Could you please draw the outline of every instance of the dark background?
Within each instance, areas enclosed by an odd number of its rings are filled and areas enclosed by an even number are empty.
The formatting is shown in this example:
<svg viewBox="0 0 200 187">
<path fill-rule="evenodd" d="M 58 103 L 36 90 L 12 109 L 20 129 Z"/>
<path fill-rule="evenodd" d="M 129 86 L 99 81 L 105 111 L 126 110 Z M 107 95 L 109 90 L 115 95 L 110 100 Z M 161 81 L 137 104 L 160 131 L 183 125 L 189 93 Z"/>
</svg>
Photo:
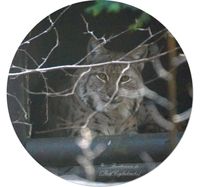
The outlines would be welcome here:
<svg viewBox="0 0 200 187">
<path fill-rule="evenodd" d="M 129 8 L 126 8 L 117 13 L 109 13 L 105 11 L 101 12 L 98 16 L 94 16 L 86 12 L 86 8 L 94 4 L 94 2 L 86 2 L 84 3 L 76 4 L 72 5 L 56 23 L 55 26 L 59 34 L 59 45 L 51 55 L 43 67 L 50 67 L 67 64 L 72 64 L 77 62 L 87 54 L 87 43 L 91 36 L 89 34 L 85 34 L 86 30 L 85 24 L 82 18 L 83 15 L 89 24 L 89 29 L 98 37 L 103 37 L 107 38 L 126 30 L 130 24 L 134 23 L 135 20 L 143 11 Z M 25 105 L 28 103 L 24 101 L 28 98 L 30 117 L 30 122 L 33 123 L 33 130 L 38 130 L 43 122 L 45 109 L 44 107 L 45 97 L 41 95 L 27 95 L 24 91 L 23 87 L 27 79 L 29 80 L 28 87 L 31 90 L 36 91 L 40 91 L 44 90 L 44 83 L 40 73 L 32 74 L 22 80 L 9 78 L 8 85 L 8 93 L 15 93 L 16 97 L 20 98 L 21 102 Z M 177 73 L 177 109 L 178 113 L 182 112 L 191 107 L 192 101 L 188 94 L 188 87 L 192 85 L 190 73 L 187 62 L 176 69 Z M 20 49 L 26 50 L 36 60 L 39 65 L 42 61 L 42 58 L 46 56 L 51 48 L 55 45 L 56 37 L 54 30 L 52 29 L 51 31 L 40 37 L 34 40 L 29 44 L 20 46 Z M 130 31 L 114 39 L 105 46 L 109 49 L 116 51 L 122 51 L 127 52 L 132 49 L 149 36 L 148 32 L 134 31 Z M 67 78 L 64 72 L 60 70 L 55 71 L 43 74 L 48 78 L 49 85 L 55 89 L 58 85 L 67 84 Z M 165 80 L 157 79 L 147 85 L 147 86 L 161 95 L 168 98 L 167 84 Z M 27 68 L 34 68 L 36 67 L 30 59 L 22 51 L 17 51 L 16 55 L 13 60 L 13 64 L 23 66 Z M 47 17 L 34 27 L 32 31 L 28 34 L 24 40 L 25 41 L 47 29 L 51 25 Z M 8 99 L 8 105 L 12 121 L 19 118 L 19 107 L 13 99 Z M 148 63 L 143 70 L 144 82 L 148 81 L 157 77 L 150 63 Z M 152 17 L 151 21 L 144 27 L 150 27 L 153 33 L 159 31 L 165 27 Z M 166 51 L 166 40 L 164 39 L 157 43 L 162 51 Z M 53 21 L 59 16 L 63 9 L 61 9 L 50 15 Z M 161 58 L 164 66 L 168 69 L 168 57 L 166 56 Z"/>
</svg>

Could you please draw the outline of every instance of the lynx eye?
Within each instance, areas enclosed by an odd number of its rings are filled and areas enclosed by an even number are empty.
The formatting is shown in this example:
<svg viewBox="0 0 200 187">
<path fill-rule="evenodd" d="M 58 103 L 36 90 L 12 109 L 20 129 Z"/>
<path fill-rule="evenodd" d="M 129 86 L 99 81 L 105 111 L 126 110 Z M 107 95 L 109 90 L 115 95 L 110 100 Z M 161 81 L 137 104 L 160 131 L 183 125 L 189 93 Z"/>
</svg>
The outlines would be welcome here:
<svg viewBox="0 0 200 187">
<path fill-rule="evenodd" d="M 130 79 L 130 77 L 126 75 L 125 75 L 121 77 L 120 81 L 121 83 L 125 83 L 129 81 Z"/>
<path fill-rule="evenodd" d="M 108 80 L 107 75 L 104 73 L 99 73 L 96 75 L 98 79 L 102 80 L 104 82 Z"/>
</svg>

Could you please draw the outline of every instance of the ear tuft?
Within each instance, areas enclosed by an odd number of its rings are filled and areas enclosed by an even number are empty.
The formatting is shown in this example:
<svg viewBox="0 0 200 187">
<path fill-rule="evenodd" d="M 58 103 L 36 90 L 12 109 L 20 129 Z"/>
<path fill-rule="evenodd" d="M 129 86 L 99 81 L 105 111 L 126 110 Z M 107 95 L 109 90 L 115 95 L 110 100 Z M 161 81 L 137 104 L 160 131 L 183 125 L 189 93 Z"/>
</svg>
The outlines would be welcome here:
<svg viewBox="0 0 200 187">
<path fill-rule="evenodd" d="M 104 44 L 102 40 L 97 40 L 93 37 L 91 37 L 88 43 L 87 50 L 88 55 L 87 59 L 87 63 L 91 63 L 94 59 L 98 57 L 99 55 L 106 54 L 107 51 L 108 50 L 103 47 Z"/>
<path fill-rule="evenodd" d="M 144 46 L 140 46 L 134 49 L 132 53 L 129 55 L 131 55 L 133 59 L 137 60 L 138 59 L 145 58 L 148 54 L 148 49 L 147 45 L 142 45 Z"/>
<path fill-rule="evenodd" d="M 91 37 L 88 43 L 87 52 L 90 53 L 88 52 L 96 53 L 100 53 L 105 50 L 107 50 L 103 47 L 104 43 L 100 40 L 97 40 L 93 37 Z"/>
<path fill-rule="evenodd" d="M 136 47 L 138 48 L 133 49 L 132 54 L 131 52 L 128 56 L 135 60 L 138 60 L 144 58 L 148 55 L 148 47 L 147 45 L 143 45 L 141 46 Z M 142 71 L 144 67 L 144 63 L 139 63 L 137 66 L 140 71 Z"/>
</svg>

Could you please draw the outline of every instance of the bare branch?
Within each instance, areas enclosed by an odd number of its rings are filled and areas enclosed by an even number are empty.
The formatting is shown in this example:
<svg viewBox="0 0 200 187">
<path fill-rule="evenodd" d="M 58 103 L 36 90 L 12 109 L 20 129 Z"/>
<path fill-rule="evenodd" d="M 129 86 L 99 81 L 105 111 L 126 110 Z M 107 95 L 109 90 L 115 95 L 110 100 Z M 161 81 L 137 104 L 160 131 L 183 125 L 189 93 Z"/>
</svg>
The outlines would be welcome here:
<svg viewBox="0 0 200 187">
<path fill-rule="evenodd" d="M 90 31 L 88 22 L 86 20 L 84 16 L 82 14 L 82 18 L 86 26 L 86 32 L 83 34 L 89 34 L 94 38 L 99 41 L 100 40 L 102 40 L 102 42 L 100 43 L 93 49 L 89 52 L 82 58 L 76 63 L 74 64 L 76 65 L 80 64 L 82 62 L 90 55 L 95 51 L 104 45 L 108 42 L 115 38 L 120 36 L 120 35 L 124 34 L 130 30 L 127 29 L 115 35 L 110 37 L 111 38 L 106 39 L 105 37 L 98 38 L 94 33 L 94 31 Z"/>
<path fill-rule="evenodd" d="M 159 79 L 164 77 L 162 76 L 166 76 L 164 75 L 168 73 L 167 72 L 170 74 L 174 72 L 172 71 L 175 71 L 177 67 L 185 63 L 187 63 L 187 62 L 186 58 L 184 54 L 179 54 L 181 55 L 172 58 L 172 62 L 174 65 L 174 67 L 172 68 L 163 75 L 161 71 L 161 73 L 157 73 L 158 76 L 154 78 L 144 82 L 145 86 L 146 85 L 153 82 L 154 81 L 158 80 Z M 169 80 L 171 79 L 166 79 Z"/>
<path fill-rule="evenodd" d="M 110 64 L 127 64 L 140 63 L 152 61 L 152 60 L 160 57 L 173 52 L 181 48 L 179 47 L 177 47 L 171 50 L 166 51 L 154 56 L 147 58 L 137 59 L 139 60 L 125 61 L 121 60 L 115 61 L 109 61 L 101 63 L 93 64 L 79 65 L 73 64 L 75 65 L 65 65 L 52 67 L 36 69 L 27 69 L 26 71 L 14 73 L 9 73 L 9 76 L 13 76 L 29 74 L 33 73 L 42 72 L 52 71 L 55 70 L 67 68 L 73 69 L 80 68 L 84 68 L 95 67 L 102 66 Z"/>
<path fill-rule="evenodd" d="M 80 165 L 84 168 L 87 178 L 88 179 L 91 181 L 94 181 L 95 179 L 95 168 L 93 164 L 85 155 L 83 156 L 81 156 L 81 155 L 77 157 L 77 160 Z"/>
<path fill-rule="evenodd" d="M 172 79 L 173 78 L 171 74 L 166 70 L 165 69 L 162 65 L 161 60 L 160 62 L 160 58 L 155 58 L 157 59 L 153 59 L 152 62 L 153 67 L 155 71 L 160 78 L 162 78 L 167 81 Z M 157 54 L 159 54 L 159 49 L 157 45 L 153 45 L 149 47 L 150 55 L 153 56 Z"/>
<path fill-rule="evenodd" d="M 150 44 L 145 44 L 154 37 L 158 35 L 163 32 L 165 34 L 162 34 L 160 38 L 157 40 L 161 40 L 159 39 L 163 37 L 163 35 L 166 35 L 167 31 L 168 30 L 164 29 L 162 30 L 161 30 L 157 32 L 156 33 L 151 35 L 146 39 L 142 42 L 137 45 L 137 47 L 135 47 L 135 48 L 131 50 L 122 57 L 118 60 L 120 60 L 127 56 L 136 50 L 141 46 L 146 45 L 144 44 L 148 45 L 152 45 L 156 42 L 154 42 Z"/>
<path fill-rule="evenodd" d="M 89 69 L 81 73 L 80 75 L 74 84 L 72 88 L 68 88 L 58 92 L 56 92 L 51 88 L 49 88 L 53 91 L 51 92 L 52 93 L 48 92 L 49 87 L 46 88 L 47 92 L 44 91 L 38 92 L 31 91 L 25 88 L 25 89 L 27 92 L 28 93 L 38 95 L 45 95 L 49 97 L 65 97 L 70 96 L 74 94 L 77 86 L 80 81 L 82 78 L 84 76 L 91 71 L 91 68 L 89 68 Z M 68 93 L 68 91 L 70 91 L 71 89 L 72 91 Z"/>
<path fill-rule="evenodd" d="M 139 154 L 140 157 L 143 162 L 145 162 L 149 171 L 153 170 L 156 166 L 157 168 L 157 165 L 151 156 L 146 152 L 143 152 Z"/>
<path fill-rule="evenodd" d="M 176 123 L 180 123 L 181 122 L 189 119 L 191 112 L 191 108 L 188 109 L 184 112 L 179 114 L 175 114 L 173 117 L 173 122 Z"/>
<path fill-rule="evenodd" d="M 26 51 L 27 50 L 22 49 L 20 49 L 18 50 L 23 52 L 30 58 L 34 65 L 36 65 L 37 68 L 39 66 L 37 62 L 32 56 L 33 55 L 29 55 L 31 54 Z M 48 92 L 49 86 L 48 88 L 47 80 L 43 73 L 40 73 L 40 75 L 41 75 L 44 82 L 45 88 Z M 45 98 L 46 100 L 45 104 L 46 108 L 45 106 L 46 110 L 46 119 L 44 123 L 46 123 L 48 120 L 48 97 Z M 24 86 L 24 88 L 28 93 L 32 93 L 31 92 L 28 88 L 27 90 Z"/>
<path fill-rule="evenodd" d="M 177 56 L 172 58 L 172 63 L 173 63 L 175 67 L 177 67 L 181 65 L 186 62 L 187 62 L 187 60 L 184 54 L 180 54 Z"/>
<path fill-rule="evenodd" d="M 20 51 L 26 54 L 27 58 L 28 56 L 32 62 L 37 66 L 39 65 L 32 55 L 30 53 L 23 49 L 18 49 L 18 51 Z"/>
<path fill-rule="evenodd" d="M 31 137 L 32 131 L 32 124 L 27 122 L 24 122 L 17 120 L 13 121 L 12 120 L 12 124 L 20 124 L 25 125 L 29 127 L 28 136 Z"/>
<path fill-rule="evenodd" d="M 49 27 L 45 30 L 37 35 L 29 39 L 22 43 L 21 44 L 20 46 L 22 46 L 26 44 L 30 44 L 30 42 L 36 39 L 49 32 L 50 32 L 56 23 L 62 16 L 71 6 L 67 6 L 59 15 L 55 20 L 53 23 L 54 24 L 49 25 L 51 26 Z"/>
<path fill-rule="evenodd" d="M 137 30 L 142 31 L 146 31 L 150 34 L 148 35 L 152 37 L 153 35 L 153 34 L 150 27 L 146 27 L 148 28 L 137 28 Z"/>
<path fill-rule="evenodd" d="M 44 81 L 44 87 L 38 92 L 31 91 L 29 88 L 24 88 L 27 93 L 37 95 L 45 95 L 46 118 L 44 124 L 49 121 L 49 97 L 66 97 L 75 95 L 77 87 L 85 75 L 91 72 L 93 67 L 103 66 L 111 64 L 124 64 L 126 66 L 120 73 L 115 83 L 115 90 L 107 103 L 103 104 L 97 110 L 92 112 L 88 115 L 86 115 L 79 121 L 74 120 L 70 121 L 70 119 L 65 119 L 65 117 L 59 118 L 56 122 L 56 128 L 49 129 L 33 133 L 37 134 L 41 134 L 55 132 L 63 130 L 74 130 L 71 135 L 73 136 L 76 132 L 80 132 L 80 136 L 77 140 L 77 145 L 81 148 L 82 154 L 77 157 L 77 161 L 84 169 L 86 176 L 89 180 L 95 180 L 95 169 L 93 160 L 101 154 L 111 143 L 111 140 L 105 145 L 98 145 L 92 149 L 91 147 L 94 136 L 93 131 L 88 127 L 91 120 L 97 113 L 106 111 L 118 92 L 119 90 L 119 82 L 124 73 L 129 69 L 131 64 L 135 64 L 151 62 L 157 74 L 156 78 L 146 82 L 144 84 L 151 82 L 159 78 L 162 78 L 168 81 L 172 78 L 171 73 L 177 67 L 186 61 L 185 56 L 181 55 L 172 59 L 174 66 L 169 72 L 162 65 L 160 58 L 181 48 L 179 47 L 172 48 L 163 52 L 159 52 L 159 49 L 154 50 L 153 46 L 159 42 L 169 32 L 165 29 L 161 30 L 153 34 L 150 27 L 146 28 L 140 28 L 137 30 L 148 32 L 149 37 L 144 40 L 135 48 L 125 54 L 117 60 L 110 61 L 94 64 L 81 63 L 85 61 L 89 55 L 112 40 L 130 31 L 127 29 L 113 36 L 111 36 L 107 39 L 104 37 L 98 38 L 93 31 L 90 30 L 88 21 L 82 16 L 83 21 L 85 24 L 86 32 L 83 34 L 88 34 L 100 42 L 99 44 L 78 61 L 71 65 L 70 64 L 45 68 L 44 66 L 60 43 L 58 29 L 54 26 L 62 16 L 70 7 L 70 6 L 62 11 L 54 21 L 49 15 L 48 19 L 51 25 L 47 29 L 35 36 L 22 43 L 21 47 L 26 44 L 30 44 L 33 40 L 37 39 L 42 36 L 51 31 L 55 32 L 55 44 L 53 44 L 43 59 L 42 57 L 42 62 L 38 63 L 32 55 L 24 49 L 18 49 L 22 52 L 35 64 L 34 68 L 29 69 L 14 65 L 10 68 L 19 72 L 9 73 L 9 78 L 11 78 L 34 73 L 39 73 Z M 147 105 L 147 109 L 155 122 L 161 127 L 172 132 L 175 127 L 174 123 L 178 123 L 188 119 L 190 115 L 191 109 L 190 109 L 180 114 L 173 115 L 173 123 L 162 116 L 154 104 Z M 73 79 L 73 85 L 69 85 L 67 88 L 60 91 L 55 90 L 49 86 L 44 73 L 55 70 L 60 70 L 64 72 L 68 75 L 77 79 Z M 123 96 L 132 99 L 143 97 L 147 97 L 155 103 L 169 110 L 175 107 L 174 104 L 167 99 L 161 96 L 155 91 L 151 90 L 145 86 L 142 89 L 138 89 L 136 93 L 132 93 L 131 96 Z M 136 60 L 124 60 L 126 56 L 127 56 L 142 46 L 147 46 L 150 50 L 150 57 L 148 57 Z M 144 152 L 139 155 L 142 160 L 147 164 L 150 172 L 156 165 L 154 167 L 154 161 L 148 153 Z M 28 115 L 19 99 L 15 95 L 8 93 L 8 95 L 15 99 L 23 112 L 26 119 L 28 118 Z M 11 123 L 14 124 L 23 124 L 29 126 L 29 136 L 31 136 L 32 130 L 32 124 L 27 122 L 17 120 Z M 76 73 L 70 74 L 67 70 L 69 69 L 80 69 L 76 75 Z M 67 126 L 58 128 L 64 123 Z M 81 127 L 75 124 L 81 124 L 84 123 Z M 128 118 L 128 120 L 133 120 L 133 118 Z"/>
<path fill-rule="evenodd" d="M 51 49 L 47 55 L 43 60 L 43 62 L 39 65 L 37 69 L 41 68 L 46 62 L 49 58 L 50 56 L 53 52 L 59 45 L 59 37 L 57 29 L 55 27 L 53 28 L 56 34 L 56 43 L 53 47 L 52 49 L 51 47 Z M 51 19 L 49 15 L 49 20 L 52 26 L 54 24 Z"/>
<path fill-rule="evenodd" d="M 23 111 L 25 119 L 28 119 L 28 114 L 25 109 L 23 105 L 18 98 L 14 95 L 10 93 L 7 93 L 8 96 L 13 98 L 18 104 L 21 110 Z"/>
<path fill-rule="evenodd" d="M 94 38 L 96 39 L 94 40 L 103 40 L 104 45 L 106 43 L 106 39 L 104 37 L 100 38 L 97 37 L 94 33 L 94 32 L 89 29 L 89 25 L 84 16 L 82 14 L 82 18 L 85 24 L 86 28 L 86 32 L 83 34 L 89 34 Z"/>
<path fill-rule="evenodd" d="M 172 131 L 175 127 L 175 125 L 171 122 L 167 120 L 160 114 L 158 110 L 155 106 L 156 105 L 151 104 L 149 105 L 147 105 L 148 110 L 150 113 L 154 121 L 161 127 L 169 131 Z"/>
<path fill-rule="evenodd" d="M 76 81 L 74 85 L 71 93 L 63 95 L 66 96 L 74 94 L 76 88 L 78 84 L 82 78 L 84 76 L 90 72 L 91 71 L 91 67 L 86 71 L 85 71 L 82 73 L 81 74 L 77 80 Z"/>
<path fill-rule="evenodd" d="M 174 107 L 173 103 L 170 102 L 170 101 L 156 93 L 156 92 L 151 90 L 147 87 L 145 85 L 144 90 L 144 96 L 152 100 L 156 103 L 165 108 L 169 110 L 173 108 Z"/>
<path fill-rule="evenodd" d="M 83 155 L 79 155 L 77 158 L 78 163 L 84 168 L 86 175 L 89 180 L 94 180 L 95 178 L 95 168 L 93 162 L 93 160 L 97 157 L 106 149 L 106 145 L 100 144 L 96 146 L 92 151 L 91 146 L 91 145 L 93 138 L 92 134 L 90 129 L 86 127 L 87 128 L 82 128 L 80 132 L 81 132 L 81 138 L 78 138 L 77 141 L 77 145 L 81 148 Z"/>
<path fill-rule="evenodd" d="M 130 64 L 126 64 L 128 65 L 123 69 L 122 70 L 119 77 L 118 78 L 116 82 L 115 89 L 114 93 L 113 93 L 108 102 L 104 105 L 103 105 L 101 109 L 98 110 L 100 111 L 95 111 L 90 114 L 87 118 L 86 122 L 85 123 L 82 127 L 82 128 L 86 128 L 88 125 L 90 121 L 97 113 L 102 111 L 110 104 L 117 93 L 119 88 L 119 82 L 125 71 L 126 71 L 130 68 Z"/>
<path fill-rule="evenodd" d="M 11 69 L 18 69 L 24 71 L 26 70 L 26 68 L 18 67 L 20 66 L 11 65 Z"/>
</svg>

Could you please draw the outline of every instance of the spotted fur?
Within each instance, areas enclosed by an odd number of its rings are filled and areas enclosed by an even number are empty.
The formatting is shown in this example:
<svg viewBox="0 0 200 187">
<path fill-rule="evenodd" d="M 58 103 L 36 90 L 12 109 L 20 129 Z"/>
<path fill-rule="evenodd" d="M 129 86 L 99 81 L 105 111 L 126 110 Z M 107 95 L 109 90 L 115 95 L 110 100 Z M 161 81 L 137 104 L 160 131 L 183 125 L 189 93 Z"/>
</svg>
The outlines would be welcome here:
<svg viewBox="0 0 200 187">
<path fill-rule="evenodd" d="M 74 74 L 76 78 L 72 81 L 73 85 L 77 83 L 77 77 L 82 76 L 76 87 L 74 94 L 72 96 L 52 98 L 49 107 L 49 129 L 65 129 L 65 131 L 62 130 L 63 135 L 70 135 L 74 136 L 80 134 L 80 130 L 83 126 L 89 128 L 94 136 L 99 135 L 105 135 L 128 134 L 137 132 L 138 126 L 139 111 L 143 101 L 143 95 L 141 91 L 144 85 L 141 74 L 143 67 L 143 63 L 137 64 L 114 64 L 113 61 L 124 61 L 131 62 L 131 61 L 143 58 L 147 55 L 147 48 L 144 46 L 138 48 L 127 54 L 121 53 L 116 53 L 108 50 L 100 44 L 100 42 L 92 38 L 89 42 L 88 47 L 88 56 L 85 64 L 94 64 L 108 62 L 110 64 L 99 66 L 95 66 L 90 69 L 88 68 L 82 69 L 78 69 Z M 88 117 L 92 115 L 93 116 L 88 121 Z"/>
</svg>

